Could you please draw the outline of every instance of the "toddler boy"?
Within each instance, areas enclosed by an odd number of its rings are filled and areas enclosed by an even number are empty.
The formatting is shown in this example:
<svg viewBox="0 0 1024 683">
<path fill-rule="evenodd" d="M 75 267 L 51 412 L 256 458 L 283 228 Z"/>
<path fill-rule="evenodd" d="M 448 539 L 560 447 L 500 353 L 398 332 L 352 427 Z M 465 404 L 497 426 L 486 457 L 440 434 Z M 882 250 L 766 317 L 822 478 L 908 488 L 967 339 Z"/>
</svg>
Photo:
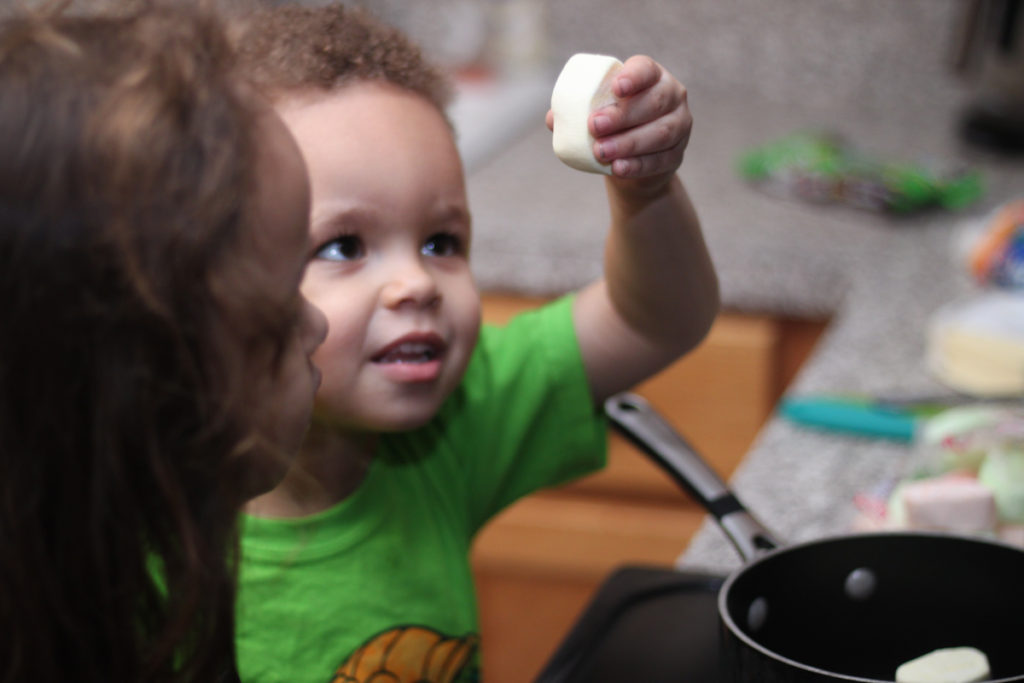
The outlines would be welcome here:
<svg viewBox="0 0 1024 683">
<path fill-rule="evenodd" d="M 328 316 L 330 330 L 314 359 L 323 372 L 311 435 L 282 485 L 250 504 L 244 530 L 238 633 L 239 666 L 244 681 L 362 681 L 375 672 L 388 672 L 395 680 L 466 681 L 479 679 L 478 624 L 468 552 L 475 533 L 504 506 L 531 492 L 600 468 L 606 458 L 602 400 L 641 381 L 695 346 L 705 335 L 718 309 L 717 283 L 695 214 L 677 175 L 692 124 L 683 86 L 650 57 L 627 59 L 613 86 L 617 101 L 590 116 L 597 158 L 612 165 L 613 175 L 605 179 L 611 214 L 603 279 L 498 329 L 480 325 L 480 300 L 470 272 L 471 221 L 460 160 L 446 115 L 447 84 L 405 36 L 361 13 L 334 5 L 314 8 L 284 5 L 247 17 L 237 34 L 243 61 L 292 131 L 308 164 L 312 190 L 312 256 L 303 285 L 303 293 Z"/>
</svg>

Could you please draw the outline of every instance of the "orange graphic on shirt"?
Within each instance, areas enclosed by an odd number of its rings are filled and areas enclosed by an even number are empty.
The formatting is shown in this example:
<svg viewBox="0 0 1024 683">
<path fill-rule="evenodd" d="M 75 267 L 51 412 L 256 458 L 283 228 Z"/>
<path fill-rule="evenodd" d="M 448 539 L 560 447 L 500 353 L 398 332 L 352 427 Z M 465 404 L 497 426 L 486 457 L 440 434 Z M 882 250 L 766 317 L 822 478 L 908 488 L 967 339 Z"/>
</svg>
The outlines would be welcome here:
<svg viewBox="0 0 1024 683">
<path fill-rule="evenodd" d="M 459 638 L 449 638 L 427 627 L 409 626 L 389 630 L 375 636 L 354 651 L 336 671 L 331 683 L 373 683 L 377 682 L 400 683 L 454 683 L 461 674 L 468 673 L 466 666 L 471 663 L 479 641 L 478 635 L 469 635 Z"/>
</svg>

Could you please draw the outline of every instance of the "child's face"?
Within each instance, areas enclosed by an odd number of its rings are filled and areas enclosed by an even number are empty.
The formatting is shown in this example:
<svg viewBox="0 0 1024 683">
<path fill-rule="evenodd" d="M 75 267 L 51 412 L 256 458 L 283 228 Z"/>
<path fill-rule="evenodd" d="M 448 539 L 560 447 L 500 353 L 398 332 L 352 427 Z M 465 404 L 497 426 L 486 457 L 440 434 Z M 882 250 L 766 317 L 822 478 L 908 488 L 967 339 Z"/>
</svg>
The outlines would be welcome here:
<svg viewBox="0 0 1024 683">
<path fill-rule="evenodd" d="M 255 426 L 272 447 L 272 453 L 246 465 L 250 468 L 252 494 L 264 492 L 279 483 L 292 460 L 280 457 L 297 453 L 310 422 L 315 393 L 320 381 L 320 372 L 312 363 L 312 354 L 326 336 L 327 326 L 325 316 L 303 296 L 299 289 L 310 252 L 308 225 L 310 194 L 308 178 L 301 154 L 287 128 L 273 111 L 268 110 L 259 119 L 257 133 L 261 151 L 257 169 L 258 191 L 254 209 L 256 214 L 253 256 L 260 270 L 268 275 L 266 295 L 273 303 L 294 315 L 294 324 L 271 374 L 262 365 L 253 372 L 263 372 L 253 389 Z"/>
<path fill-rule="evenodd" d="M 424 98 L 385 84 L 358 83 L 319 98 L 285 101 L 278 108 L 297 140 L 308 164 L 312 190 L 311 232 L 314 254 L 303 283 L 303 293 L 328 316 L 329 336 L 314 358 L 325 375 L 317 397 L 317 416 L 338 428 L 358 433 L 412 429 L 428 421 L 460 381 L 478 337 L 481 304 L 469 268 L 470 222 L 461 163 L 450 131 L 440 112 Z"/>
</svg>

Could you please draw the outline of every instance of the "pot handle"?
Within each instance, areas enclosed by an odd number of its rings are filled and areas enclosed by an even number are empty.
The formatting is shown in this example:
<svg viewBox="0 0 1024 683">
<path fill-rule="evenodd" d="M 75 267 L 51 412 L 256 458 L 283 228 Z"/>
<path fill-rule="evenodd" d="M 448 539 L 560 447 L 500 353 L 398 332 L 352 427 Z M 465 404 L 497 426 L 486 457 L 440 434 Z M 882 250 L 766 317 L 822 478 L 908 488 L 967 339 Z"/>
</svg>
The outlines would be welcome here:
<svg viewBox="0 0 1024 683">
<path fill-rule="evenodd" d="M 771 533 L 748 511 L 717 474 L 685 439 L 642 397 L 629 393 L 619 393 L 606 400 L 605 411 L 612 424 L 637 447 L 649 456 L 712 515 L 743 559 L 748 562 L 780 546 Z"/>
</svg>

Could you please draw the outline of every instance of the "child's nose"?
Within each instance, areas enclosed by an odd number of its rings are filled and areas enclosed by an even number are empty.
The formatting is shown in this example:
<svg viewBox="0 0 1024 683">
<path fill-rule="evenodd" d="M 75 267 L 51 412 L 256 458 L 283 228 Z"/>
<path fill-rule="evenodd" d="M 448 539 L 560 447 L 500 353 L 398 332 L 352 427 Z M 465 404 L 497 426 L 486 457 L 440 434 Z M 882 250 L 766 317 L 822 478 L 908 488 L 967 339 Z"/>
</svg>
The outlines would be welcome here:
<svg viewBox="0 0 1024 683">
<path fill-rule="evenodd" d="M 388 308 L 396 308 L 405 305 L 420 307 L 428 307 L 436 305 L 440 300 L 440 295 L 435 278 L 418 260 L 409 260 L 391 272 L 390 276 L 382 291 L 382 301 L 384 306 Z"/>
</svg>

